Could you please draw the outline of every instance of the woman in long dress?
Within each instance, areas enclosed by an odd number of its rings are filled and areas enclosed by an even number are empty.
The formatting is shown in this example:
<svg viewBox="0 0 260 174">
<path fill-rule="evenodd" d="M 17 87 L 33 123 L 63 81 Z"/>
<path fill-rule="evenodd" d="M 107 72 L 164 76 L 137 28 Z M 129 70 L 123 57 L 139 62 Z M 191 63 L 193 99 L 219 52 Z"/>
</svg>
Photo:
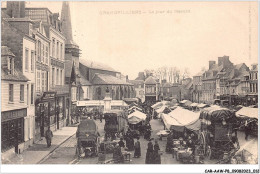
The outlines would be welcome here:
<svg viewBox="0 0 260 174">
<path fill-rule="evenodd" d="M 137 138 L 137 141 L 135 143 L 135 149 L 134 156 L 135 158 L 139 158 L 141 155 L 141 150 L 139 138 Z"/>
<path fill-rule="evenodd" d="M 154 150 L 153 157 L 153 164 L 161 164 L 161 157 L 159 153 L 160 148 L 157 140 L 155 140 Z"/>
<path fill-rule="evenodd" d="M 146 155 L 145 164 L 152 164 L 153 152 L 153 145 L 151 139 L 148 144 L 147 152 Z"/>
</svg>

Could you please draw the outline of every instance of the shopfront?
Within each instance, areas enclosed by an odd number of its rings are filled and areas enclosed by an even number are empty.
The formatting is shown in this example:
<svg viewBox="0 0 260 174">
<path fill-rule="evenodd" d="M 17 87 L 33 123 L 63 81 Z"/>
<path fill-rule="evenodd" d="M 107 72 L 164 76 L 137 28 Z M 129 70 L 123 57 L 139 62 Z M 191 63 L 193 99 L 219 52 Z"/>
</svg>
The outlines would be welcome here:
<svg viewBox="0 0 260 174">
<path fill-rule="evenodd" d="M 58 129 L 57 123 L 56 108 L 57 108 L 56 103 L 56 92 L 45 92 L 41 98 L 37 99 L 35 110 L 36 114 L 35 123 L 35 139 L 38 140 L 42 138 L 40 137 L 44 137 L 44 133 L 50 126 L 51 130 L 55 130 Z"/>
<path fill-rule="evenodd" d="M 24 117 L 26 117 L 27 113 L 27 108 L 23 108 L 25 109 L 20 109 L 16 110 L 1 112 L 1 148 L 2 146 L 1 151 L 4 152 L 14 147 L 16 153 L 19 153 L 19 150 L 18 145 L 24 142 Z"/>
<path fill-rule="evenodd" d="M 57 96 L 57 123 L 60 123 L 56 125 L 59 127 L 57 128 L 59 128 L 63 127 L 67 125 L 67 122 L 66 118 L 68 118 L 68 114 L 65 114 L 69 112 L 69 109 L 66 103 L 66 97 L 64 96 Z"/>
</svg>

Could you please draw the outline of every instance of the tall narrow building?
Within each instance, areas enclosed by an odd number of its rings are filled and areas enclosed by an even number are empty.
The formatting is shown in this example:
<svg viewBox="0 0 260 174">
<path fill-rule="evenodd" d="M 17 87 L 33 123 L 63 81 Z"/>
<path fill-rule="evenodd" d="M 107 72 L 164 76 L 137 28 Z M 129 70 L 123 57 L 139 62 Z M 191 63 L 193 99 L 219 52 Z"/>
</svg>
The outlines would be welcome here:
<svg viewBox="0 0 260 174">
<path fill-rule="evenodd" d="M 65 65 L 66 71 L 65 75 L 66 83 L 70 83 L 71 79 L 71 74 L 73 63 L 73 61 L 75 66 L 76 80 L 76 85 L 79 81 L 79 59 L 80 51 L 79 47 L 73 40 L 72 30 L 72 26 L 71 19 L 69 2 L 63 1 L 61 15 L 61 21 L 62 25 L 61 29 L 66 38 L 65 51 Z M 78 96 L 77 98 L 78 95 L 75 96 L 77 97 L 71 100 L 77 100 Z"/>
<path fill-rule="evenodd" d="M 64 34 L 66 38 L 65 49 L 65 83 L 71 85 L 70 90 L 70 97 L 71 101 L 69 103 L 71 110 L 71 114 L 69 114 L 69 120 L 71 121 L 73 117 L 77 116 L 74 114 L 76 110 L 76 101 L 80 100 L 80 96 L 81 90 L 80 86 L 79 65 L 79 60 L 80 50 L 78 45 L 73 41 L 72 32 L 72 26 L 70 13 L 70 9 L 69 2 L 63 1 L 61 15 L 61 30 L 63 34 Z"/>
</svg>

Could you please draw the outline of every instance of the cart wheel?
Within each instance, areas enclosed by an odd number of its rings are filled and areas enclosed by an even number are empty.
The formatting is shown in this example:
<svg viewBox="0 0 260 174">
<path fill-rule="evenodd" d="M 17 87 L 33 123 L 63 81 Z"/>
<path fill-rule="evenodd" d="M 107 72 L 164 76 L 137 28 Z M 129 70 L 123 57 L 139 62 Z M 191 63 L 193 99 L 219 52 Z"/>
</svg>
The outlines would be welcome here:
<svg viewBox="0 0 260 174">
<path fill-rule="evenodd" d="M 199 146 L 202 151 L 201 150 L 201 155 L 205 156 L 206 154 L 206 144 L 205 133 L 203 132 L 202 131 L 199 137 Z"/>
</svg>

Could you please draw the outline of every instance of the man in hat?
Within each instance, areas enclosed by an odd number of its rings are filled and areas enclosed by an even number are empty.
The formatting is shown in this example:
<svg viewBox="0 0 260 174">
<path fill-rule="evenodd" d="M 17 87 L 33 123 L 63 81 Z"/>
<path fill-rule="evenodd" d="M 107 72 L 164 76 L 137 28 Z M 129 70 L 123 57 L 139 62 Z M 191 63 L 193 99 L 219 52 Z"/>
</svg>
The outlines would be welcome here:
<svg viewBox="0 0 260 174">
<path fill-rule="evenodd" d="M 50 128 L 49 126 L 45 133 L 46 143 L 47 141 L 47 147 L 50 147 L 51 146 L 51 142 L 53 135 L 52 130 L 51 132 Z"/>
</svg>

